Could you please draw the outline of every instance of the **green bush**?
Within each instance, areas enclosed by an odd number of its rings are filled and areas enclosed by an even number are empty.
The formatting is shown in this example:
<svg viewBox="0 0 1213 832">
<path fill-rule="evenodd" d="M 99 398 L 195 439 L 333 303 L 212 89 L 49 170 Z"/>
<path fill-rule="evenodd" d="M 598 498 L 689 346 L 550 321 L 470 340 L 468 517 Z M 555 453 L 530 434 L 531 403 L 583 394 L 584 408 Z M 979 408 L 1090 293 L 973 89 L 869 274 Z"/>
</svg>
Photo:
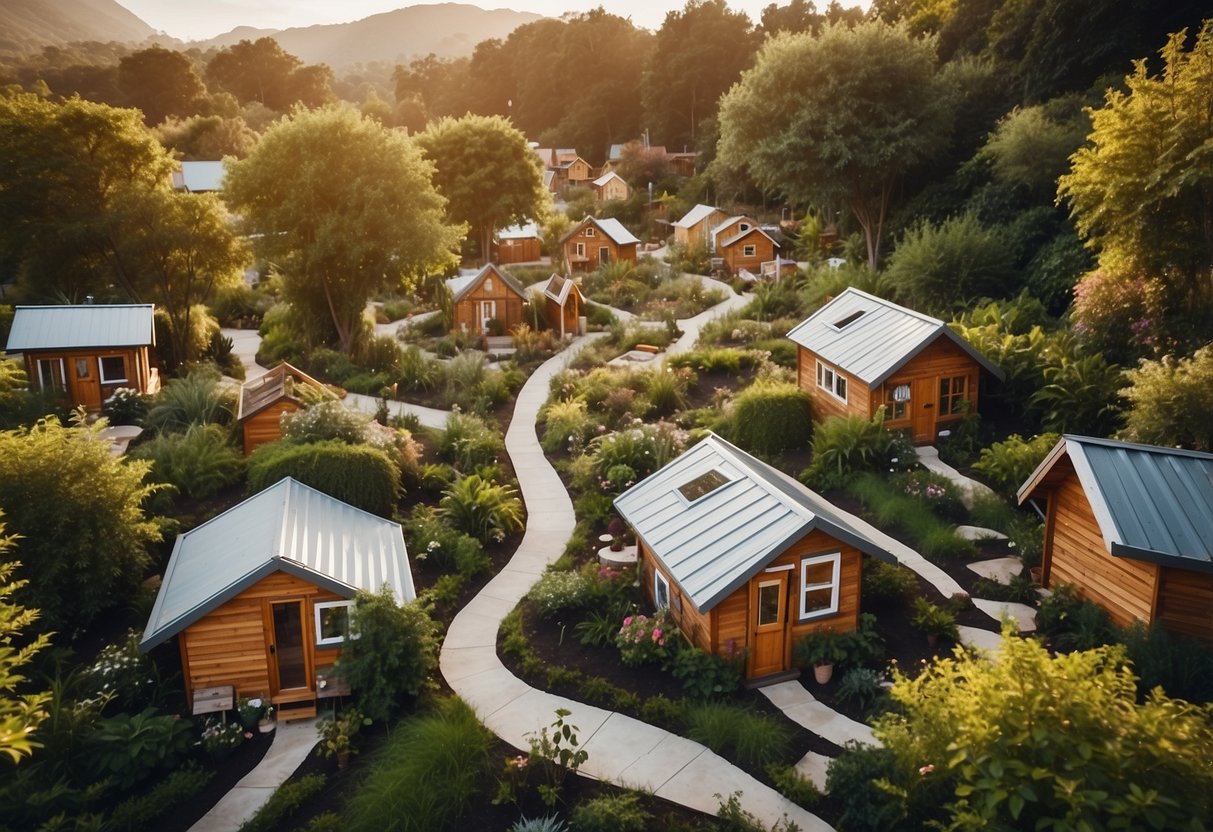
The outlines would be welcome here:
<svg viewBox="0 0 1213 832">
<path fill-rule="evenodd" d="M 136 832 L 155 827 L 158 821 L 171 812 L 179 805 L 188 801 L 203 790 L 215 773 L 211 771 L 202 770 L 193 763 L 170 774 L 146 793 L 129 798 L 115 806 L 107 820 L 107 828 L 120 832 Z"/>
<path fill-rule="evenodd" d="M 350 445 L 333 439 L 303 445 L 280 441 L 258 447 L 248 459 L 249 493 L 257 493 L 288 476 L 347 503 L 384 517 L 390 517 L 401 490 L 400 470 L 396 462 L 384 451 L 367 445 Z"/>
<path fill-rule="evenodd" d="M 744 366 L 748 369 L 753 367 L 758 363 L 756 355 L 750 351 L 733 348 L 708 348 L 690 351 L 669 356 L 665 364 L 670 367 L 692 369 L 705 374 L 725 374 L 736 375 Z"/>
<path fill-rule="evenodd" d="M 285 824 L 304 802 L 323 791 L 326 780 L 325 774 L 310 774 L 285 783 L 275 790 L 266 803 L 248 820 L 240 826 L 240 832 L 270 832 Z"/>
<path fill-rule="evenodd" d="M 1009 243 L 1004 230 L 983 226 L 973 213 L 951 218 L 938 225 L 925 221 L 906 232 L 889 259 L 884 278 L 897 289 L 898 294 L 917 308 L 935 314 L 947 313 L 956 304 L 962 305 L 978 297 L 1010 297 L 1021 289 Z"/>
<path fill-rule="evenodd" d="M 132 458 L 150 460 L 152 464 L 151 481 L 171 484 L 177 492 L 191 499 L 206 498 L 239 481 L 244 471 L 244 459 L 240 451 L 230 445 L 228 431 L 216 424 L 195 424 L 182 433 L 166 433 L 136 447 L 129 453 Z"/>
<path fill-rule="evenodd" d="M 408 549 L 415 561 L 429 560 L 445 572 L 454 572 L 460 575 L 472 577 L 490 568 L 491 561 L 478 540 L 449 526 L 436 509 L 429 506 L 419 505 L 414 507 L 405 526 L 405 530 L 409 544 Z"/>
<path fill-rule="evenodd" d="M 493 483 L 476 474 L 471 474 L 457 480 L 448 487 L 440 501 L 440 513 L 452 526 L 484 543 L 503 540 L 509 534 L 524 528 L 524 507 L 513 486 Z"/>
<path fill-rule="evenodd" d="M 684 644 L 675 653 L 669 664 L 670 673 L 683 682 L 683 689 L 687 696 L 696 700 L 705 700 L 728 696 L 740 688 L 744 673 L 744 653 L 731 660 L 708 652 L 689 644 Z"/>
<path fill-rule="evenodd" d="M 171 768 L 187 754 L 192 742 L 192 726 L 189 720 L 181 720 L 172 715 L 162 714 L 149 707 L 138 713 L 122 713 L 99 721 L 89 737 L 86 754 L 87 764 L 99 777 L 110 777 L 120 789 L 127 789 L 146 779 L 158 770 Z"/>
<path fill-rule="evenodd" d="M 1006 439 L 982 450 L 979 460 L 973 465 L 973 469 L 983 475 L 999 493 L 1013 500 L 1021 486 L 1057 443 L 1060 437 L 1054 433 L 1045 433 L 1025 441 L 1019 434 L 1013 434 Z"/>
<path fill-rule="evenodd" d="M 786 726 L 765 715 L 745 707 L 715 702 L 688 705 L 683 712 L 687 727 L 687 737 L 703 744 L 749 771 L 760 772 L 770 763 L 784 763 L 791 747 L 791 732 Z"/>
<path fill-rule="evenodd" d="M 1139 695 L 1144 699 L 1155 687 L 1161 687 L 1169 697 L 1196 703 L 1206 703 L 1213 700 L 1213 652 L 1194 638 L 1171 634 L 1157 622 L 1148 628 L 1138 622 L 1121 633 L 1128 656 L 1138 677 Z"/>
<path fill-rule="evenodd" d="M 917 587 L 916 574 L 911 570 L 898 564 L 892 564 L 865 556 L 863 564 L 862 581 L 862 599 L 865 604 L 901 603 L 907 600 Z"/>
<path fill-rule="evenodd" d="M 610 482 L 607 474 L 615 466 L 624 465 L 631 469 L 638 480 L 646 477 L 676 457 L 685 449 L 686 437 L 685 433 L 671 424 L 660 422 L 654 425 L 636 424 L 632 427 L 597 437 L 590 443 L 589 452 L 594 471 L 599 478 L 599 487 L 606 487 Z M 582 482 L 582 488 L 591 484 Z"/>
<path fill-rule="evenodd" d="M 535 606 L 541 617 L 550 617 L 561 611 L 572 609 L 582 606 L 590 594 L 589 581 L 579 572 L 549 569 L 545 571 L 527 593 L 527 597 Z M 614 626 L 613 632 L 618 629 Z"/>
<path fill-rule="evenodd" d="M 493 464 L 504 452 L 504 442 L 497 428 L 481 417 L 470 413 L 452 413 L 447 419 L 444 431 L 438 445 L 439 454 L 462 472 L 469 473 L 481 465 Z"/>
<path fill-rule="evenodd" d="M 627 793 L 618 795 L 596 798 L 577 805 L 571 813 L 572 832 L 646 832 L 653 817 L 641 804 L 639 795 L 635 793 Z"/>
<path fill-rule="evenodd" d="M 688 400 L 688 392 L 695 382 L 694 372 L 684 369 L 668 368 L 664 371 L 656 371 L 646 374 L 645 392 L 651 407 L 650 414 L 657 417 L 669 416 L 675 411 L 686 407 Z"/>
<path fill-rule="evenodd" d="M 220 385 L 220 374 L 210 365 L 198 365 L 186 377 L 169 380 L 152 401 L 145 420 L 146 426 L 159 432 L 184 431 L 194 424 L 226 424 L 230 422 L 235 411 L 235 394 Z"/>
<path fill-rule="evenodd" d="M 770 764 L 764 769 L 774 788 L 789 800 L 803 807 L 811 807 L 820 802 L 822 795 L 813 782 L 802 775 L 793 766 L 778 764 Z"/>
<path fill-rule="evenodd" d="M 1159 360 L 1143 360 L 1138 368 L 1127 371 L 1129 385 L 1123 393 L 1130 402 L 1126 417 L 1125 437 L 1134 441 L 1167 446 L 1179 446 L 1207 452 L 1213 450 L 1213 429 L 1207 416 L 1213 406 L 1213 344 L 1200 348 L 1189 358 L 1165 357 Z"/>
<path fill-rule="evenodd" d="M 795 384 L 764 382 L 760 381 L 740 392 L 734 401 L 730 424 L 730 438 L 745 450 L 766 456 L 773 456 L 786 450 L 806 446 L 812 436 L 813 426 L 809 408 L 809 396 Z"/>
<path fill-rule="evenodd" d="M 842 811 L 838 818 L 838 827 L 845 832 L 885 832 L 895 827 L 906 815 L 906 797 L 880 787 L 880 783 L 895 781 L 899 772 L 897 759 L 890 749 L 851 742 L 829 765 L 826 784 L 827 793 L 839 802 Z"/>
<path fill-rule="evenodd" d="M 847 670 L 842 677 L 835 694 L 836 698 L 842 702 L 853 702 L 865 709 L 870 707 L 878 701 L 886 692 L 882 682 L 882 676 L 876 671 L 869 668 L 858 667 Z"/>
<path fill-rule="evenodd" d="M 893 435 L 885 431 L 883 425 L 883 407 L 872 420 L 856 416 L 844 417 L 832 416 L 814 426 L 812 443 L 813 457 L 811 465 L 802 475 L 802 479 L 819 488 L 841 487 L 849 478 L 858 473 L 888 467 L 890 454 L 894 442 Z"/>
<path fill-rule="evenodd" d="M 591 438 L 598 423 L 597 419 L 589 415 L 585 401 L 575 399 L 566 401 L 550 401 L 545 407 L 541 415 L 545 425 L 545 431 L 540 444 L 547 453 L 555 453 L 566 450 L 572 453 L 579 453 L 587 441 Z"/>
</svg>

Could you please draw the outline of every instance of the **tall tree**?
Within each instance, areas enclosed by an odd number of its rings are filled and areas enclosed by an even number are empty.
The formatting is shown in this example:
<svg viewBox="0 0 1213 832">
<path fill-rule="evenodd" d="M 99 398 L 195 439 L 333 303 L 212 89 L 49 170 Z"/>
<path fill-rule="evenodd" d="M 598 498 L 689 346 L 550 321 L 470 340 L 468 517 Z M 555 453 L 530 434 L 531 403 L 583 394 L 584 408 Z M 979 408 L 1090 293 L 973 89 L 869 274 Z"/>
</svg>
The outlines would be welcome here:
<svg viewBox="0 0 1213 832">
<path fill-rule="evenodd" d="M 695 146 L 698 126 L 703 119 L 715 116 L 720 97 L 752 63 L 759 39 L 746 13 L 732 11 L 724 0 L 689 0 L 683 10 L 668 12 L 656 36 L 642 80 L 645 123 L 657 140 L 675 149 Z"/>
<path fill-rule="evenodd" d="M 228 117 L 211 115 L 207 116 L 195 116 L 181 120 L 170 118 L 158 126 L 154 132 L 161 143 L 179 158 L 192 161 L 218 160 L 226 156 L 245 158 L 256 144 L 257 136 L 239 115 Z"/>
<path fill-rule="evenodd" d="M 331 99 L 330 85 L 332 76 L 331 70 L 325 65 L 305 66 L 298 57 L 284 51 L 274 38 L 264 37 L 255 41 L 243 40 L 219 52 L 207 65 L 205 73 L 208 84 L 231 93 L 243 104 L 255 101 L 281 113 L 297 102 L 310 107 L 318 106 Z"/>
<path fill-rule="evenodd" d="M 348 354 L 361 334 L 366 303 L 372 293 L 384 287 L 406 288 L 427 272 L 453 266 L 461 231 L 443 223 L 444 201 L 431 184 L 432 168 L 413 141 L 367 119 L 348 106 L 330 106 L 313 111 L 297 111 L 270 127 L 250 157 L 231 166 L 225 187 L 225 200 L 243 215 L 246 230 L 260 234 L 254 247 L 283 272 L 289 299 L 330 333 L 322 341 L 336 340 Z"/>
<path fill-rule="evenodd" d="M 820 34 L 781 35 L 769 40 L 758 54 L 756 63 L 722 99 L 717 165 L 725 169 L 747 171 L 761 188 L 799 205 L 835 200 L 847 204 L 865 233 L 869 265 L 878 264 L 888 212 L 903 173 L 939 152 L 949 139 L 952 116 L 951 98 L 937 77 L 933 40 L 912 38 L 904 30 L 876 21 L 850 28 L 835 24 Z"/>
<path fill-rule="evenodd" d="M 435 166 L 434 185 L 447 202 L 447 216 L 454 224 L 467 223 L 480 247 L 481 259 L 488 261 L 493 230 L 540 215 L 546 197 L 540 161 L 528 144 L 526 137 L 501 116 L 478 116 L 470 114 L 458 119 L 444 118 L 431 124 L 415 140 Z"/>
<path fill-rule="evenodd" d="M 141 110 L 148 126 L 157 125 L 170 116 L 184 118 L 198 113 L 206 94 L 206 88 L 189 58 L 179 52 L 156 46 L 148 49 L 137 51 L 120 59 L 118 66 L 118 82 L 126 103 Z"/>
</svg>

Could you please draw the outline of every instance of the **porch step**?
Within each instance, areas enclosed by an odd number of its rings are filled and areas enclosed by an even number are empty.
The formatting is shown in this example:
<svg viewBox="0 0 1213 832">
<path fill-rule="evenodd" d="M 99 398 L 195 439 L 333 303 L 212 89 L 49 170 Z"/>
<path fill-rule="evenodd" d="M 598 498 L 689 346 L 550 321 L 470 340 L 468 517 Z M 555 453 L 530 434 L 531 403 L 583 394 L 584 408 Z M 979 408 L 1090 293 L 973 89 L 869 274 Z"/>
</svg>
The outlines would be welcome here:
<svg viewBox="0 0 1213 832">
<path fill-rule="evenodd" d="M 800 677 L 801 673 L 799 669 L 793 669 L 746 680 L 743 686 L 747 689 L 755 689 L 797 679 Z"/>
<path fill-rule="evenodd" d="M 317 707 L 314 699 L 306 702 L 297 702 L 285 703 L 277 707 L 277 720 L 285 722 L 300 719 L 314 718 L 317 714 Z"/>
<path fill-rule="evenodd" d="M 315 692 L 307 688 L 299 689 L 284 690 L 272 696 L 271 701 L 275 706 L 282 704 L 286 704 L 305 701 L 310 702 L 314 701 L 316 697 Z"/>
</svg>

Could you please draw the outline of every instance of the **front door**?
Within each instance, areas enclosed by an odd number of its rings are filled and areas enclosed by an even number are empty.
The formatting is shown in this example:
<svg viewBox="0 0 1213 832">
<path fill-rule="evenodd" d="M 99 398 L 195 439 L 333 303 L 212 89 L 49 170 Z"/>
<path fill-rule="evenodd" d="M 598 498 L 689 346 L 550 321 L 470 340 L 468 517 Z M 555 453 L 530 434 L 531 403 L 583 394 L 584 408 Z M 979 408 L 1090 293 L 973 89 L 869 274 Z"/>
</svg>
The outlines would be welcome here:
<svg viewBox="0 0 1213 832">
<path fill-rule="evenodd" d="M 930 443 L 935 440 L 936 406 L 936 393 L 935 388 L 936 382 L 933 377 L 914 379 L 911 401 L 913 428 L 913 442 L 918 443 Z"/>
<path fill-rule="evenodd" d="M 751 582 L 750 616 L 751 640 L 749 678 L 760 677 L 786 670 L 788 618 L 788 571 L 760 573 Z"/>
<path fill-rule="evenodd" d="M 600 265 L 604 265 L 610 262 L 610 251 L 608 246 L 600 246 L 598 250 L 598 256 Z"/>
<path fill-rule="evenodd" d="M 269 646 L 272 683 L 274 694 L 284 690 L 310 688 L 308 670 L 308 660 L 305 642 L 302 599 L 271 604 L 273 642 Z"/>
<path fill-rule="evenodd" d="M 489 321 L 496 317 L 495 301 L 479 301 L 481 334 L 487 334 L 489 327 Z"/>
<path fill-rule="evenodd" d="M 88 411 L 97 411 L 101 408 L 100 381 L 98 374 L 97 359 L 93 356 L 74 356 L 68 361 L 73 380 L 73 389 L 76 404 L 82 404 Z"/>
</svg>

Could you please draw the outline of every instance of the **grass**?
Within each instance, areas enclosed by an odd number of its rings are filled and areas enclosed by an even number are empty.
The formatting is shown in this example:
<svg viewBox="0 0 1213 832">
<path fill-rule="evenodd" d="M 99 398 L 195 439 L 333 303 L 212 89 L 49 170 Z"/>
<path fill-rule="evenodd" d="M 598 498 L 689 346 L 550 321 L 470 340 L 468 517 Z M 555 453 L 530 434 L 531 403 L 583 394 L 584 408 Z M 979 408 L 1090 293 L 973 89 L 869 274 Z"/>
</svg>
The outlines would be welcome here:
<svg viewBox="0 0 1213 832">
<path fill-rule="evenodd" d="M 687 727 L 686 736 L 705 745 L 728 759 L 734 760 L 749 771 L 763 771 L 768 765 L 786 762 L 791 746 L 792 737 L 790 731 L 774 719 L 748 708 L 716 702 L 686 705 L 682 714 Z"/>
<path fill-rule="evenodd" d="M 883 527 L 896 527 L 906 533 L 923 556 L 935 563 L 976 557 L 977 550 L 973 543 L 956 535 L 953 527 L 933 514 L 923 501 L 896 492 L 888 482 L 875 474 L 865 474 L 853 479 L 847 490 L 863 503 L 876 523 Z"/>
</svg>

